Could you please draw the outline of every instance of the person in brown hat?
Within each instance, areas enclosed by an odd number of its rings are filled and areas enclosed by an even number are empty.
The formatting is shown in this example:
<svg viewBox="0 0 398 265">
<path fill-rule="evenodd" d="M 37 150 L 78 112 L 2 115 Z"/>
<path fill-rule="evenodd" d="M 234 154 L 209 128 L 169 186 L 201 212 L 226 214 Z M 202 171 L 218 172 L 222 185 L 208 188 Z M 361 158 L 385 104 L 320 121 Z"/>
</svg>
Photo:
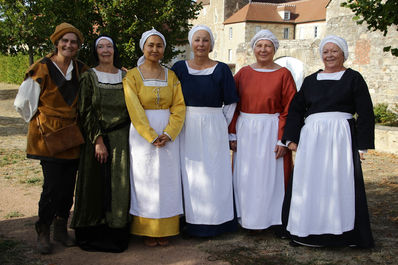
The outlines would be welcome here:
<svg viewBox="0 0 398 265">
<path fill-rule="evenodd" d="M 38 221 L 34 224 L 38 235 L 38 251 L 43 254 L 48 254 L 52 252 L 52 247 L 50 241 L 50 225 L 54 222 L 54 232 L 53 239 L 68 247 L 74 244 L 67 232 L 67 222 L 72 204 L 81 143 L 83 139 L 76 123 L 77 117 L 77 103 L 80 74 L 86 70 L 87 66 L 75 58 L 84 39 L 82 33 L 72 25 L 67 23 L 59 24 L 50 38 L 55 47 L 55 51 L 34 63 L 26 72 L 25 79 L 19 88 L 14 104 L 15 108 L 29 125 L 27 140 L 27 157 L 40 160 L 44 178 L 43 188 L 39 202 Z"/>
</svg>

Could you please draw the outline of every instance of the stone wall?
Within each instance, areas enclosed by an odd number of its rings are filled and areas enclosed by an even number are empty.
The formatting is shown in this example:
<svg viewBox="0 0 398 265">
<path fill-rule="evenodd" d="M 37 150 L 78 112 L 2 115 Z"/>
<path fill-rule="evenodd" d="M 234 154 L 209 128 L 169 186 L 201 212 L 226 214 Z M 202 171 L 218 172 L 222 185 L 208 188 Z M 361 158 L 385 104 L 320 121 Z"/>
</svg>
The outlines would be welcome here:
<svg viewBox="0 0 398 265">
<path fill-rule="evenodd" d="M 398 155 L 398 128 L 396 127 L 381 126 L 377 125 L 375 129 L 375 149 L 378 151 L 393 153 Z"/>
<path fill-rule="evenodd" d="M 339 6 L 345 0 L 332 0 L 327 8 L 327 18 L 324 31 L 320 38 L 330 34 L 338 35 L 346 39 L 349 47 L 349 57 L 345 64 L 346 67 L 350 67 L 360 72 L 366 81 L 374 104 L 381 103 L 386 103 L 390 104 L 398 103 L 398 58 L 393 56 L 388 52 L 383 52 L 383 47 L 391 45 L 398 48 L 398 33 L 396 28 L 392 28 L 385 38 L 381 32 L 369 32 L 366 25 L 358 25 L 353 19 L 354 15 L 350 9 Z M 285 40 L 280 39 L 280 47 L 275 56 L 275 59 L 286 56 L 294 57 L 302 61 L 305 66 L 305 76 L 323 68 L 318 49 L 321 39 Z M 238 70 L 243 66 L 252 63 L 254 60 L 251 49 L 247 40 L 246 43 L 240 43 L 236 53 L 236 70 Z"/>
<path fill-rule="evenodd" d="M 325 20 L 321 22 L 305 23 L 296 25 L 295 33 L 295 39 L 311 39 L 320 38 L 324 36 L 325 36 L 326 29 L 326 25 Z M 317 27 L 317 37 L 315 37 L 315 27 Z"/>
<path fill-rule="evenodd" d="M 385 38 L 381 32 L 369 32 L 366 25 L 359 25 L 352 19 L 354 15 L 349 8 L 339 7 L 343 0 L 332 0 L 327 8 L 327 34 L 333 34 L 338 35 L 346 39 L 349 46 L 349 58 L 346 63 L 347 66 L 359 71 L 364 77 L 367 83 L 374 103 L 387 103 L 392 104 L 398 102 L 398 87 L 397 83 L 398 77 L 398 58 L 393 56 L 388 52 L 383 52 L 383 47 L 391 45 L 398 48 L 398 32 L 395 26 L 391 29 Z"/>
</svg>

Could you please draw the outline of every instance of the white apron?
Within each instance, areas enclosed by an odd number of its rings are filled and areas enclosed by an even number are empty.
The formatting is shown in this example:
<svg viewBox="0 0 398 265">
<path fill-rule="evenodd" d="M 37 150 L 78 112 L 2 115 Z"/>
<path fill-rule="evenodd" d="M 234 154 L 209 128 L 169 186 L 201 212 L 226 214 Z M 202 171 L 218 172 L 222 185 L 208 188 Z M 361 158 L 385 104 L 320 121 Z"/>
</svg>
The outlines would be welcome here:
<svg viewBox="0 0 398 265">
<path fill-rule="evenodd" d="M 292 234 L 301 237 L 305 237 L 309 235 L 332 234 L 339 235 L 354 228 L 355 208 L 354 173 L 350 126 L 347 119 L 353 118 L 351 114 L 339 112 L 327 112 L 308 115 L 302 128 L 296 156 L 293 177 L 292 196 L 287 230 Z"/>
<path fill-rule="evenodd" d="M 227 124 L 221 108 L 195 107 L 187 107 L 185 124 L 180 135 L 180 148 L 183 188 L 184 194 L 185 216 L 188 223 L 194 224 L 217 225 L 234 219 L 233 204 L 232 173 Z"/>
<path fill-rule="evenodd" d="M 148 218 L 155 218 L 153 219 L 172 217 L 183 213 L 182 202 L 182 196 L 179 157 L 179 141 L 178 137 L 173 141 L 168 142 L 164 147 L 158 148 L 144 139 L 136 130 L 131 123 L 129 139 L 130 151 L 130 168 L 131 190 L 131 200 L 130 213 L 133 215 Z M 170 113 L 168 109 L 166 110 L 145 110 L 146 115 L 152 128 L 160 135 L 168 124 Z"/>
<path fill-rule="evenodd" d="M 272 225 L 277 225 L 281 224 L 281 215 L 284 196 L 284 177 L 283 158 L 275 159 L 275 149 L 278 139 L 278 134 L 279 114 L 250 114 L 241 112 L 237 121 L 236 129 L 237 141 L 237 151 L 234 157 L 234 188 L 237 213 L 238 219 L 242 227 L 250 229 L 265 229 Z"/>
</svg>

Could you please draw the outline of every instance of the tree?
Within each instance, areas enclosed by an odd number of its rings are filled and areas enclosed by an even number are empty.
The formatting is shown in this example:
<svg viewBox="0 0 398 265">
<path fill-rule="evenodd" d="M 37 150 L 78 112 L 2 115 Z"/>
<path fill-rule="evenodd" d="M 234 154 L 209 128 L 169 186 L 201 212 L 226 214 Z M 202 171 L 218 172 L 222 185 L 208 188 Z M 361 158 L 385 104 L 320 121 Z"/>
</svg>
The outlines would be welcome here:
<svg viewBox="0 0 398 265">
<path fill-rule="evenodd" d="M 32 64 L 34 55 L 41 55 L 52 50 L 53 46 L 49 39 L 56 26 L 64 21 L 72 24 L 82 31 L 85 38 L 85 42 L 80 51 L 79 58 L 92 65 L 93 59 L 91 53 L 93 40 L 99 34 L 107 34 L 113 37 L 119 45 L 119 49 L 123 66 L 128 67 L 134 66 L 140 55 L 139 41 L 142 33 L 153 27 L 163 33 L 167 41 L 164 62 L 168 61 L 180 52 L 175 50 L 176 46 L 186 43 L 190 25 L 188 20 L 196 18 L 202 6 L 191 0 L 64 0 L 0 0 L 0 52 L 7 54 L 13 54 L 21 52 L 29 55 Z"/>
<path fill-rule="evenodd" d="M 29 0 L 0 0 L 0 51 L 5 54 L 14 54 L 21 52 L 25 54 L 29 54 L 29 61 L 32 65 L 34 55 L 41 55 L 52 50 L 53 46 L 49 38 L 57 25 L 63 22 L 67 22 L 72 24 L 81 30 L 84 36 L 93 38 L 93 30 L 92 25 L 100 19 L 99 15 L 94 12 L 87 12 L 87 10 L 93 10 L 93 2 L 89 0 L 43 0 L 39 1 Z"/>
<path fill-rule="evenodd" d="M 367 22 L 367 27 L 369 30 L 376 31 L 378 30 L 382 32 L 385 37 L 389 30 L 391 30 L 390 26 L 395 25 L 395 30 L 398 30 L 397 26 L 398 24 L 398 0 L 348 0 L 341 5 L 349 8 L 356 14 L 354 18 L 358 24 L 363 24 L 363 22 Z M 393 48 L 390 46 L 384 47 L 384 51 L 388 52 L 389 50 L 394 56 L 398 56 L 398 48 Z"/>
<path fill-rule="evenodd" d="M 112 1 L 106 0 L 96 0 L 96 10 L 101 13 L 102 23 L 98 27 L 99 32 L 113 36 L 118 41 L 121 57 L 122 65 L 129 68 L 135 66 L 137 60 L 142 54 L 139 45 L 139 41 L 143 32 L 154 28 L 162 33 L 165 37 L 167 44 L 164 57 L 163 62 L 168 62 L 175 56 L 180 53 L 174 47 L 187 43 L 187 38 L 188 32 L 191 26 L 188 20 L 196 18 L 202 5 L 190 0 L 153 0 L 149 1 L 145 0 L 116 0 Z"/>
</svg>

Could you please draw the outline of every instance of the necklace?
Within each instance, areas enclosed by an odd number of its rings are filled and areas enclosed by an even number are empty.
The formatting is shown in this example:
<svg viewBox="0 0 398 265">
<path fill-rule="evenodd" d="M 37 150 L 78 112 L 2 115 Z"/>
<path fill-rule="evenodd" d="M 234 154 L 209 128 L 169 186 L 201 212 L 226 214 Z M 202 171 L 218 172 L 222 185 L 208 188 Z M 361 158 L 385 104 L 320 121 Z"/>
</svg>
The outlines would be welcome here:
<svg viewBox="0 0 398 265">
<path fill-rule="evenodd" d="M 160 77 L 163 71 L 163 68 L 161 67 L 155 77 L 150 77 L 152 76 L 150 72 L 145 70 L 145 69 L 140 66 L 139 68 L 141 73 L 142 73 L 142 77 L 145 79 L 150 79 L 159 80 Z"/>
</svg>

